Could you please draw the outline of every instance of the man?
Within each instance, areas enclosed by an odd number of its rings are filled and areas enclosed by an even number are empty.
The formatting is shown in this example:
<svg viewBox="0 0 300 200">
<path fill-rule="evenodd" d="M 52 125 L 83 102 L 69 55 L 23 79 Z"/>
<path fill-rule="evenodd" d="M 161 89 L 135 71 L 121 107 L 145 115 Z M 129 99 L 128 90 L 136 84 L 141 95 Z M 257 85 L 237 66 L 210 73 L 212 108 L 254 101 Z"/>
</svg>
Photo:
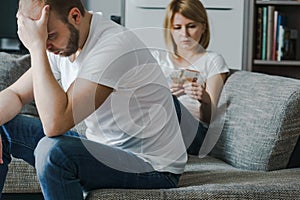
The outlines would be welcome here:
<svg viewBox="0 0 300 200">
<path fill-rule="evenodd" d="M 98 188 L 167 188 L 176 187 L 180 175 L 183 171 L 187 158 L 171 95 L 165 78 L 150 53 L 132 33 L 105 19 L 99 13 L 87 12 L 79 0 L 20 0 L 17 16 L 19 38 L 31 54 L 31 68 L 18 80 L 8 88 L 0 93 L 0 118 L 2 145 L 0 172 L 0 189 L 2 190 L 11 155 L 20 158 L 35 166 L 45 199 L 83 199 L 83 193 Z M 40 118 L 36 119 L 17 115 L 22 107 L 33 100 L 36 104 Z M 68 130 L 84 119 L 87 126 L 86 138 Z"/>
</svg>

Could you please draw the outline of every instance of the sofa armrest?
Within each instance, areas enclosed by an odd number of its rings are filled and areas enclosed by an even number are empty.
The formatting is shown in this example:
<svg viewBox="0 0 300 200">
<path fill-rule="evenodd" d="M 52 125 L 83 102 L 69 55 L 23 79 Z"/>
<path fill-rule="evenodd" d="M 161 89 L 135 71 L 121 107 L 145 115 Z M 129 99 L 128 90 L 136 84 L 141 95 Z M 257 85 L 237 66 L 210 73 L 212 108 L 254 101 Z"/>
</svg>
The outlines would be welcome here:
<svg viewBox="0 0 300 200">
<path fill-rule="evenodd" d="M 232 74 L 227 80 L 221 95 L 220 104 L 224 104 L 227 106 L 226 110 L 224 127 L 219 140 L 213 150 L 212 155 L 224 160 L 236 167 L 254 170 L 272 170 L 286 168 L 300 134 L 300 80 L 251 72 L 239 71 Z"/>
</svg>

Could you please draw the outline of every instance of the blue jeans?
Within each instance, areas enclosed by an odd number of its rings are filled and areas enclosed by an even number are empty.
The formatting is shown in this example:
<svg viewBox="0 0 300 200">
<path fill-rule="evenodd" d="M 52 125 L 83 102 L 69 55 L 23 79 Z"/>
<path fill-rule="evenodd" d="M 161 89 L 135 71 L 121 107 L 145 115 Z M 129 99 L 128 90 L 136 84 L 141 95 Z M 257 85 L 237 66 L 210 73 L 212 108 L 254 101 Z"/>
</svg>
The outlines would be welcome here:
<svg viewBox="0 0 300 200">
<path fill-rule="evenodd" d="M 44 135 L 41 123 L 39 119 L 19 115 L 9 122 L 3 125 L 0 131 L 2 137 L 3 149 L 3 158 L 4 164 L 0 166 L 0 191 L 2 191 L 9 164 L 11 160 L 11 155 L 22 159 L 31 165 L 35 166 L 42 190 L 45 199 L 63 200 L 70 199 L 74 200 L 83 199 L 83 192 L 87 192 L 95 189 L 104 188 L 118 188 L 147 189 L 170 188 L 176 187 L 179 179 L 180 175 L 174 174 L 167 172 L 158 172 L 153 169 L 151 165 L 131 153 L 104 145 L 88 140 L 82 136 L 79 136 L 76 132 L 70 131 L 61 136 L 50 138 Z"/>
</svg>

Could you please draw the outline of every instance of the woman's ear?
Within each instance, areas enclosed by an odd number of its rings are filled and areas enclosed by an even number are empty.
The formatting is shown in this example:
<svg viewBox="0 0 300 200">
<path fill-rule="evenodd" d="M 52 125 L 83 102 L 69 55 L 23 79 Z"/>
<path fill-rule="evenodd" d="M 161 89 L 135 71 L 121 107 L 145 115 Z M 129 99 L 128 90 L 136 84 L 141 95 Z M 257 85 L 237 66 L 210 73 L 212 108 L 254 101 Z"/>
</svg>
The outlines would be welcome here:
<svg viewBox="0 0 300 200">
<path fill-rule="evenodd" d="M 78 25 L 80 23 L 82 15 L 81 14 L 80 10 L 77 8 L 76 7 L 72 8 L 69 12 L 68 19 L 70 23 L 74 25 Z"/>
</svg>

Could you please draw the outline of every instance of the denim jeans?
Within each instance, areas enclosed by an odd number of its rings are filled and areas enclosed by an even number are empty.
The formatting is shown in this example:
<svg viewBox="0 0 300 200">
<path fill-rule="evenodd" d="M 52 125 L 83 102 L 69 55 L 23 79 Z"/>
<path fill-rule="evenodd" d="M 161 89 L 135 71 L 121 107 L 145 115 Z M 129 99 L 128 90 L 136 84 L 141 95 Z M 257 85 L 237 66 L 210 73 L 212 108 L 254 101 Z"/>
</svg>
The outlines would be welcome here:
<svg viewBox="0 0 300 200">
<path fill-rule="evenodd" d="M 208 128 L 206 127 L 190 113 L 184 105 L 180 103 L 176 96 L 173 96 L 173 100 L 175 107 L 182 134 L 183 138 L 187 151 L 188 155 L 198 155 L 201 147 L 205 138 Z"/>
<path fill-rule="evenodd" d="M 131 153 L 88 140 L 75 132 L 70 131 L 61 136 L 49 138 L 44 135 L 40 120 L 35 118 L 19 115 L 9 122 L 3 125 L 0 131 L 2 137 L 3 151 L 3 158 L 4 164 L 0 165 L 0 191 L 2 191 L 9 164 L 11 160 L 11 156 L 22 159 L 31 165 L 35 166 L 42 190 L 45 199 L 64 200 L 73 199 L 71 200 L 83 199 L 83 192 L 87 192 L 95 189 L 104 188 L 118 188 L 147 189 L 170 188 L 176 187 L 179 179 L 180 175 L 174 174 L 167 172 L 157 172 L 148 163 Z"/>
</svg>

